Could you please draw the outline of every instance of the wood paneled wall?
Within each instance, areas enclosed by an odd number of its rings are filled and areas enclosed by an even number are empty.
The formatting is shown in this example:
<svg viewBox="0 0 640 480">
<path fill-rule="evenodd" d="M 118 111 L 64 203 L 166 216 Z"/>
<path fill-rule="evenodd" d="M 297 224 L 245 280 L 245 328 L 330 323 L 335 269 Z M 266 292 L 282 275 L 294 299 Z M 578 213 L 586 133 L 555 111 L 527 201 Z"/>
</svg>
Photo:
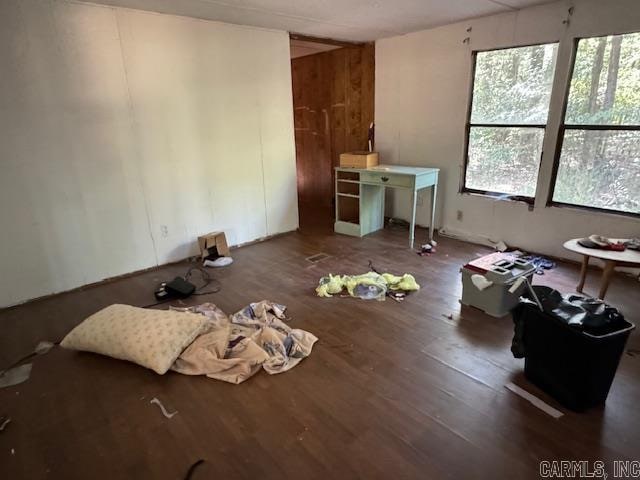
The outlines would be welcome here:
<svg viewBox="0 0 640 480">
<path fill-rule="evenodd" d="M 375 68 L 374 45 L 344 47 L 330 51 L 298 58 L 292 60 L 294 112 L 298 192 L 299 204 L 327 207 L 332 205 L 334 188 L 333 167 L 338 165 L 340 152 L 367 149 L 368 129 L 374 118 L 374 72 Z"/>
</svg>

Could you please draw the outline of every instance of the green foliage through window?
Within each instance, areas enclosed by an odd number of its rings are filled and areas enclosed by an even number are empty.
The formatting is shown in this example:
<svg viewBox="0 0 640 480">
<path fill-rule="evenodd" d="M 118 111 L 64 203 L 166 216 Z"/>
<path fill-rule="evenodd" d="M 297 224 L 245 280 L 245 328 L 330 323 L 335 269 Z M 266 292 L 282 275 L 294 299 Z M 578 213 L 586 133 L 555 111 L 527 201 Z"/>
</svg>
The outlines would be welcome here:
<svg viewBox="0 0 640 480">
<path fill-rule="evenodd" d="M 528 197 L 534 197 L 548 111 L 557 54 L 557 43 L 533 46 L 478 52 L 476 56 L 465 185 L 466 189 Z"/>
<path fill-rule="evenodd" d="M 568 100 L 563 141 L 553 198 L 554 202 L 598 208 L 622 212 L 640 214 L 640 33 L 583 39 L 579 41 Z"/>
</svg>

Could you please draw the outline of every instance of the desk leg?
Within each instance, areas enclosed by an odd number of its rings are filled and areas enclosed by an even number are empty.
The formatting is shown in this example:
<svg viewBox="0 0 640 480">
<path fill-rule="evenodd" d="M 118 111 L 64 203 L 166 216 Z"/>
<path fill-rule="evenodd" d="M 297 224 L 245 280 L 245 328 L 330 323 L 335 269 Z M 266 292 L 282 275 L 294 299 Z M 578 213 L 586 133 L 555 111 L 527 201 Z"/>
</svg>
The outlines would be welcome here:
<svg viewBox="0 0 640 480">
<path fill-rule="evenodd" d="M 579 283 L 576 289 L 577 292 L 582 293 L 583 289 L 586 279 L 587 272 L 590 256 L 586 255 L 583 255 L 580 277 Z"/>
<path fill-rule="evenodd" d="M 436 208 L 437 188 L 437 183 L 435 183 L 432 187 L 432 197 L 431 208 L 432 206 L 431 219 L 429 229 L 429 237 L 430 241 L 433 241 L 433 237 L 435 221 Z"/>
<path fill-rule="evenodd" d="M 602 276 L 600 292 L 599 293 L 599 297 L 602 301 L 605 296 L 608 289 L 611 277 L 615 269 L 616 265 L 616 261 L 606 261 Z"/>
<path fill-rule="evenodd" d="M 414 188 L 412 195 L 412 211 L 410 227 L 410 248 L 413 248 L 414 243 L 415 227 L 416 210 L 417 196 L 417 192 Z"/>
</svg>

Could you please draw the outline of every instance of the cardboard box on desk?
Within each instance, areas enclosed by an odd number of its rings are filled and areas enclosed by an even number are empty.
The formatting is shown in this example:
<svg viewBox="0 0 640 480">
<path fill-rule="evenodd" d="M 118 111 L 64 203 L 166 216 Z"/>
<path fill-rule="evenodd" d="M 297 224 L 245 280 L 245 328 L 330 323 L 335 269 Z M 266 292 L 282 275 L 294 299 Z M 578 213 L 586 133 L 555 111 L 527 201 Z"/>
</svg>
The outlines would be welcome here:
<svg viewBox="0 0 640 480">
<path fill-rule="evenodd" d="M 379 156 L 377 152 L 359 151 L 344 153 L 340 154 L 340 167 L 365 168 L 376 166 L 379 164 Z"/>
<path fill-rule="evenodd" d="M 219 256 L 228 257 L 231 255 L 227 244 L 226 237 L 224 232 L 213 232 L 208 234 L 198 237 L 198 242 L 201 254 L 203 259 L 210 254 L 209 249 L 215 247 Z"/>
</svg>

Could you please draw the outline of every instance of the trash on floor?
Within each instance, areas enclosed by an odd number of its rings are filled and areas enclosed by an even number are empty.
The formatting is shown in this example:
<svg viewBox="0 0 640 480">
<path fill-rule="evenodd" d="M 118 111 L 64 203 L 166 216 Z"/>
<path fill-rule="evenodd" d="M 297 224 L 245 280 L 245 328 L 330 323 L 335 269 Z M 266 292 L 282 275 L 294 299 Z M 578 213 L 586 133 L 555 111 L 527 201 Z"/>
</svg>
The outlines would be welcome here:
<svg viewBox="0 0 640 480">
<path fill-rule="evenodd" d="M 0 388 L 8 387 L 20 384 L 24 382 L 29 379 L 32 368 L 32 363 L 28 363 L 15 367 L 11 368 L 3 372 L 0 376 Z"/>
<path fill-rule="evenodd" d="M 556 263 L 551 260 L 547 258 L 542 256 L 534 255 L 524 253 L 518 257 L 523 260 L 533 264 L 536 268 L 535 273 L 539 275 L 543 275 L 545 270 L 552 269 L 556 267 Z"/>
<path fill-rule="evenodd" d="M 36 346 L 34 350 L 34 353 L 38 355 L 42 355 L 47 353 L 56 345 L 52 342 L 48 341 L 40 341 Z"/>
<path fill-rule="evenodd" d="M 518 386 L 512 383 L 504 385 L 507 389 L 518 395 L 546 413 L 556 419 L 560 418 L 564 415 L 563 412 L 559 411 L 539 398 L 535 396 Z"/>
<path fill-rule="evenodd" d="M 233 261 L 231 257 L 225 234 L 224 232 L 212 232 L 198 237 L 198 243 L 204 267 L 222 267 L 230 265 Z"/>
<path fill-rule="evenodd" d="M 416 251 L 417 254 L 421 256 L 428 256 L 431 254 L 436 252 L 436 250 L 437 242 L 433 240 L 428 243 L 421 245 L 420 249 Z"/>
<path fill-rule="evenodd" d="M 8 387 L 22 383 L 27 380 L 30 376 L 32 364 L 19 365 L 24 362 L 38 355 L 43 355 L 49 352 L 55 345 L 55 343 L 48 341 L 42 341 L 38 343 L 33 351 L 10 365 L 5 369 L 0 371 L 0 388 Z"/>
<path fill-rule="evenodd" d="M 285 306 L 267 300 L 251 304 L 229 317 L 213 303 L 206 303 L 195 307 L 179 308 L 173 307 L 169 310 L 150 310 L 124 305 L 112 305 L 91 316 L 71 331 L 60 344 L 64 347 L 75 350 L 92 352 L 134 362 L 162 374 L 170 369 L 188 375 L 202 375 L 232 383 L 240 383 L 262 369 L 270 374 L 281 373 L 291 369 L 310 354 L 317 337 L 307 331 L 291 328 L 285 322 Z M 163 346 L 157 349 L 158 342 Z"/>
<path fill-rule="evenodd" d="M 3 416 L 0 416 L 0 432 L 5 430 L 5 429 L 10 422 L 11 422 L 11 418 L 5 415 L 1 415 Z"/>
<path fill-rule="evenodd" d="M 184 478 L 184 480 L 189 480 L 191 479 L 194 472 L 198 466 L 204 463 L 204 459 L 199 459 L 190 466 Z"/>
<path fill-rule="evenodd" d="M 499 241 L 494 244 L 495 251 L 496 250 L 499 252 L 503 252 L 507 251 L 509 247 L 507 245 L 504 241 Z"/>
<path fill-rule="evenodd" d="M 227 266 L 232 264 L 233 262 L 233 258 L 231 257 L 219 257 L 214 260 L 206 259 L 204 260 L 203 265 L 205 267 L 211 267 L 218 268 Z"/>
<path fill-rule="evenodd" d="M 395 291 L 387 291 L 387 296 L 388 296 L 397 302 L 399 302 L 404 301 L 407 295 L 405 292 Z"/>
<path fill-rule="evenodd" d="M 350 296 L 367 300 L 374 299 L 383 301 L 388 292 L 407 293 L 405 292 L 416 291 L 420 289 L 419 285 L 411 274 L 404 274 L 401 276 L 397 276 L 387 273 L 380 274 L 374 271 L 359 275 L 329 275 L 320 279 L 319 284 L 316 290 L 317 295 L 321 297 L 330 297 L 341 292 L 346 289 Z M 404 296 L 398 295 L 399 298 Z"/>
<path fill-rule="evenodd" d="M 291 328 L 285 322 L 285 306 L 264 300 L 247 306 L 229 317 L 214 304 L 205 303 L 190 310 L 205 316 L 210 320 L 210 330 L 199 337 L 179 356 L 172 368 L 174 371 L 190 375 L 202 375 L 232 383 L 241 383 L 261 369 L 270 374 L 284 373 L 294 367 L 310 354 L 317 337 L 304 330 Z"/>
<path fill-rule="evenodd" d="M 152 404 L 157 404 L 161 411 L 164 416 L 168 419 L 170 419 L 178 413 L 177 411 L 176 411 L 169 413 L 164 406 L 160 400 L 155 397 L 149 402 Z"/>
</svg>

